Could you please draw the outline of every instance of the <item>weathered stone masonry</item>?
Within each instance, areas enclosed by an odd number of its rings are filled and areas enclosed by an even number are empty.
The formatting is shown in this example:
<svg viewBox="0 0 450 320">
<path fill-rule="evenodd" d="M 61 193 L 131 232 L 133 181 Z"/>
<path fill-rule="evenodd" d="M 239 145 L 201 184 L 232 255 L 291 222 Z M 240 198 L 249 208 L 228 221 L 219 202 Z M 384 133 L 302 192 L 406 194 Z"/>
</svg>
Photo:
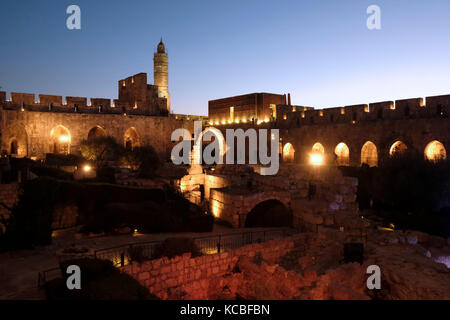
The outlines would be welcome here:
<svg viewBox="0 0 450 320">
<path fill-rule="evenodd" d="M 260 254 L 262 259 L 272 262 L 289 252 L 294 246 L 295 239 L 304 238 L 305 234 L 279 240 L 273 240 L 265 243 L 249 245 L 233 250 L 219 254 L 208 255 L 192 258 L 190 253 L 170 259 L 166 257 L 159 259 L 144 262 L 143 264 L 136 263 L 123 267 L 122 271 L 127 273 L 134 277 L 152 293 L 163 299 L 167 299 L 167 290 L 174 287 L 182 286 L 198 299 L 207 299 L 207 287 L 209 283 L 208 279 L 221 276 L 232 271 L 240 256 L 254 257 L 256 254 Z"/>
</svg>

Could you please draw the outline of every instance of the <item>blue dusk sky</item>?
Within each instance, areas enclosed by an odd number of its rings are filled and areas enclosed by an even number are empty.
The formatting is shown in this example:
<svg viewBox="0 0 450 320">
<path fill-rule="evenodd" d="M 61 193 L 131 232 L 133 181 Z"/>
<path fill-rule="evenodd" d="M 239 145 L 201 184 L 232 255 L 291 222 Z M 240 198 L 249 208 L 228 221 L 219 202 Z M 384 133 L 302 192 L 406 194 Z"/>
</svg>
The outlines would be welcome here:
<svg viewBox="0 0 450 320">
<path fill-rule="evenodd" d="M 148 72 L 149 83 L 153 83 L 153 54 L 162 35 L 169 55 L 169 89 L 172 99 L 172 112 L 207 115 L 208 100 L 254 92 L 291 93 L 292 103 L 322 108 L 414 97 L 420 97 L 450 93 L 450 1 L 446 0 L 340 0 L 278 1 L 252 0 L 158 1 L 50 0 L 28 1 L 1 1 L 0 8 L 1 39 L 0 44 L 0 85 L 4 91 L 56 94 L 57 95 L 117 98 L 117 80 L 141 72 Z M 81 30 L 66 29 L 67 7 L 76 3 L 81 9 Z M 368 7 L 374 4 L 381 8 L 381 30 L 369 30 L 366 25 Z"/>
</svg>

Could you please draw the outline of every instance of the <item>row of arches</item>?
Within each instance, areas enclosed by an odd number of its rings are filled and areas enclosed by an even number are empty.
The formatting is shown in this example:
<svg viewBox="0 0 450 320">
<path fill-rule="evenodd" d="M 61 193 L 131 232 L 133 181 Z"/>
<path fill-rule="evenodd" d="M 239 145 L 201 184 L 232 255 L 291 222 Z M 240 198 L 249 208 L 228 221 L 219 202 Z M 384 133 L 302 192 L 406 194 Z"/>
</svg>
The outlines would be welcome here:
<svg viewBox="0 0 450 320">
<path fill-rule="evenodd" d="M 71 154 L 72 135 L 69 129 L 62 125 L 57 125 L 50 131 L 49 140 L 49 152 L 61 154 Z M 9 139 L 7 142 L 8 153 L 14 156 L 23 157 L 28 156 L 28 138 L 25 129 L 22 130 L 9 135 Z M 132 149 L 141 145 L 141 137 L 135 127 L 130 127 L 125 132 L 123 136 L 123 145 L 128 149 Z M 108 132 L 102 127 L 98 125 L 88 130 L 87 139 L 91 139 L 101 137 L 106 137 Z"/>
<path fill-rule="evenodd" d="M 428 143 L 424 151 L 424 157 L 430 161 L 439 161 L 447 158 L 447 152 L 444 146 L 440 141 L 435 140 Z M 372 167 L 378 165 L 378 149 L 372 141 L 368 141 L 361 147 L 361 164 L 366 164 Z M 335 164 L 339 166 L 350 166 L 350 151 L 348 146 L 343 142 L 341 142 L 334 148 Z M 325 148 L 319 141 L 311 147 L 310 160 L 311 164 L 321 164 L 324 162 L 325 154 Z M 295 149 L 291 143 L 286 143 L 283 148 L 282 158 L 284 162 L 294 162 L 295 158 Z M 389 150 L 389 155 L 392 156 L 399 154 L 407 150 L 407 146 L 404 142 L 399 140 L 393 143 Z"/>
</svg>

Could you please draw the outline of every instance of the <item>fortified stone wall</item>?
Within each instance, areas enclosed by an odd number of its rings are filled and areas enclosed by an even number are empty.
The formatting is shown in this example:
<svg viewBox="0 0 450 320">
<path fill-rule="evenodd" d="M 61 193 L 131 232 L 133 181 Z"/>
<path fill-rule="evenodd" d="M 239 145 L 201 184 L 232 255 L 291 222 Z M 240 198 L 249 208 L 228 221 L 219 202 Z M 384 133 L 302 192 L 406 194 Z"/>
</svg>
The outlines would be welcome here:
<svg viewBox="0 0 450 320">
<path fill-rule="evenodd" d="M 304 239 L 306 235 L 298 235 L 293 237 L 278 240 L 274 240 L 259 244 L 253 244 L 219 254 L 208 255 L 192 258 L 190 253 L 170 259 L 165 257 L 140 264 L 136 263 L 123 267 L 122 271 L 127 273 L 134 277 L 152 293 L 163 299 L 167 299 L 169 290 L 176 287 L 183 286 L 197 299 L 207 299 L 207 289 L 208 279 L 221 276 L 232 271 L 240 256 L 254 257 L 260 254 L 263 259 L 273 263 L 279 258 L 294 248 L 294 242 L 298 239 Z"/>
<path fill-rule="evenodd" d="M 169 156 L 172 148 L 171 135 L 176 128 L 185 128 L 193 132 L 193 120 L 178 120 L 171 117 L 162 117 L 115 113 L 100 113 L 91 107 L 93 113 L 87 113 L 80 109 L 76 112 L 66 107 L 60 107 L 66 110 L 55 110 L 49 111 L 48 108 L 35 106 L 35 109 L 27 106 L 23 109 L 9 105 L 0 111 L 2 150 L 10 151 L 12 142 L 16 140 L 18 151 L 18 156 L 44 158 L 46 153 L 54 152 L 54 143 L 57 142 L 58 134 L 66 136 L 68 140 L 68 151 L 75 154 L 79 153 L 79 146 L 81 141 L 88 138 L 90 131 L 100 127 L 104 135 L 112 136 L 120 143 L 125 144 L 125 139 L 130 139 L 133 146 L 148 144 L 153 146 L 163 159 Z"/>
</svg>

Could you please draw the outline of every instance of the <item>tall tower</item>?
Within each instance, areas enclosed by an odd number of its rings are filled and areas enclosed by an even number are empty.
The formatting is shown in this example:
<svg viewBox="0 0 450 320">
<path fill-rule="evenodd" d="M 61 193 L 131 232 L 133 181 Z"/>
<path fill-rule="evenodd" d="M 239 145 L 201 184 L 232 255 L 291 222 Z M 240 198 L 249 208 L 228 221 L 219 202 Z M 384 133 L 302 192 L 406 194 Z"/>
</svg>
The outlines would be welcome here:
<svg viewBox="0 0 450 320">
<path fill-rule="evenodd" d="M 165 51 L 165 46 L 161 39 L 161 40 L 157 47 L 157 51 L 154 55 L 154 85 L 158 86 L 158 95 L 161 99 L 162 97 L 167 99 L 167 109 L 170 113 L 170 95 L 168 89 L 168 55 Z"/>
</svg>

